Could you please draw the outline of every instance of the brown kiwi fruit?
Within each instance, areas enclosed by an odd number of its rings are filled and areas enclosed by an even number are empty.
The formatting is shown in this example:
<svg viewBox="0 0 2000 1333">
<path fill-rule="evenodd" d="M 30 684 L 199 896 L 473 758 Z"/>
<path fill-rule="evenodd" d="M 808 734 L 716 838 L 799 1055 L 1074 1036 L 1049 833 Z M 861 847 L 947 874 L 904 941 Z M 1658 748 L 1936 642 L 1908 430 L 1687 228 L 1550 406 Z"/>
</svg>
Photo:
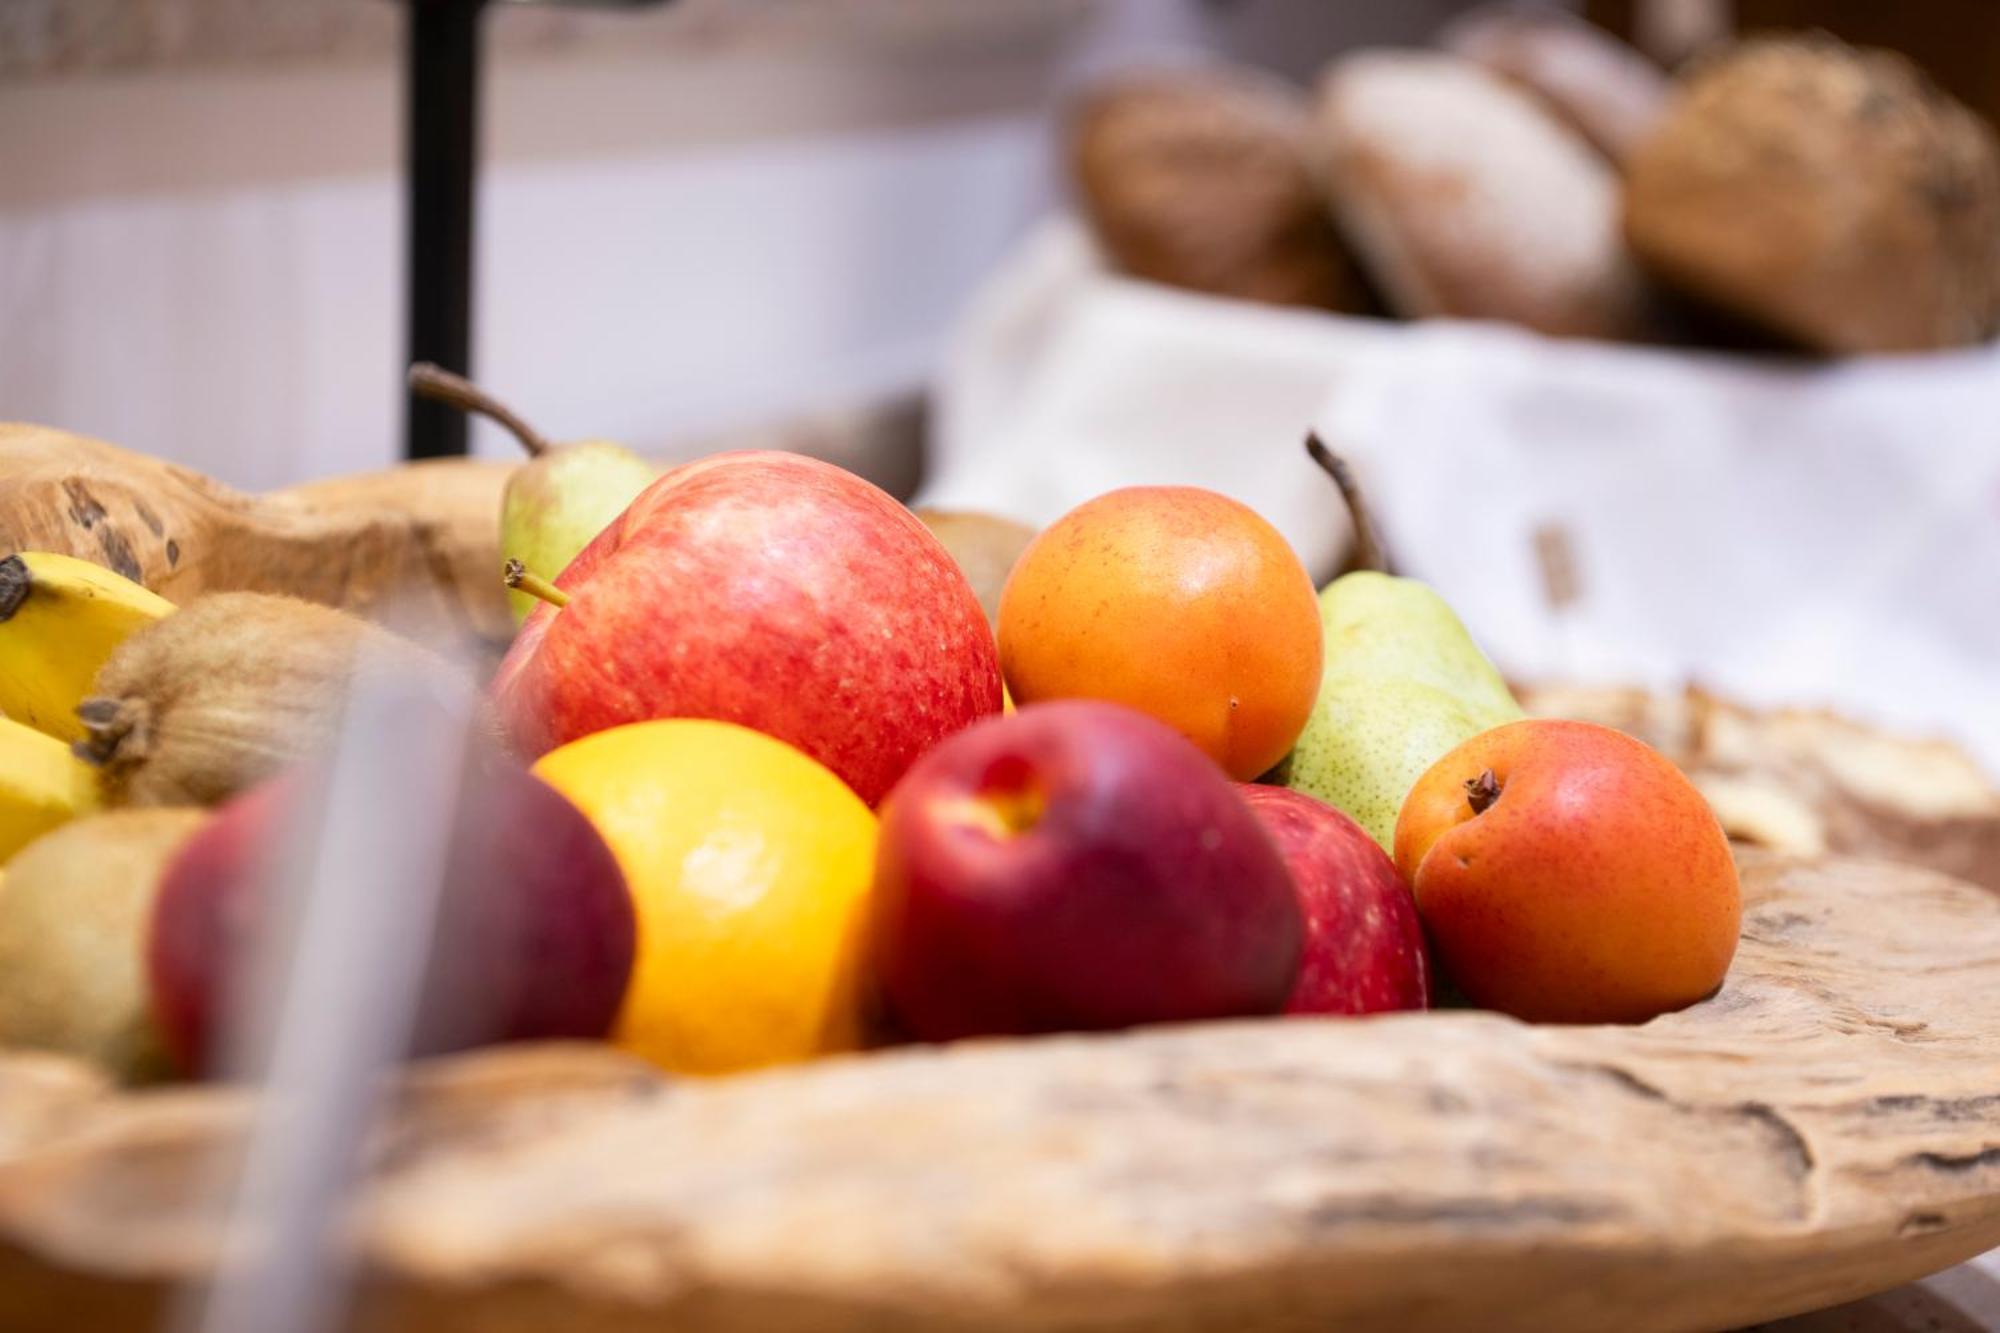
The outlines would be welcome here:
<svg viewBox="0 0 2000 1333">
<path fill-rule="evenodd" d="M 164 1077 L 172 1067 L 151 1020 L 144 960 L 145 944 L 156 887 L 170 858 L 208 816 L 195 808 L 111 811 L 76 820 L 37 839 L 10 861 L 0 887 L 0 1045 L 61 1053 L 91 1061 L 124 1082 Z"/>
<path fill-rule="evenodd" d="M 977 595 L 990 623 L 997 622 L 999 600 L 1006 581 L 1024 548 L 1038 535 L 1035 528 L 1011 519 L 975 511 L 953 511 L 919 508 L 915 512 L 958 563 Z"/>
<path fill-rule="evenodd" d="M 242 592 L 207 595 L 131 636 L 106 660 L 78 714 L 88 732 L 75 751 L 97 767 L 101 794 L 107 806 L 213 805 L 330 744 L 358 661 L 389 672 L 449 673 L 442 659 L 393 633 L 336 609 L 279 595 Z"/>
</svg>

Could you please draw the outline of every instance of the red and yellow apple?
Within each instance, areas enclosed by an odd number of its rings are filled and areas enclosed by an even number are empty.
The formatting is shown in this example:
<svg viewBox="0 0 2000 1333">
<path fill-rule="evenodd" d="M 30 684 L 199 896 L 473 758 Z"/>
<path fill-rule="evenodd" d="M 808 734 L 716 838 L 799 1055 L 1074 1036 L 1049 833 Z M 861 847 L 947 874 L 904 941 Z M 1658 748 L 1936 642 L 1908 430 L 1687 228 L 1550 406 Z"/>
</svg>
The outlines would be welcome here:
<svg viewBox="0 0 2000 1333">
<path fill-rule="evenodd" d="M 514 746 L 531 758 L 576 738 L 623 724 L 668 716 L 736 722 L 788 742 L 825 764 L 874 806 L 918 755 L 969 723 L 1001 710 L 1001 684 L 994 638 L 975 594 L 949 553 L 915 516 L 879 488 L 832 465 L 792 454 L 740 451 L 679 466 L 649 487 L 554 580 L 567 604 L 541 606 L 528 618 L 494 680 L 492 696 Z"/>
<path fill-rule="evenodd" d="M 1395 837 L 1396 864 L 1413 887 L 1419 912 L 1445 974 L 1475 1003 L 1536 1022 L 1639 1022 L 1700 1000 L 1721 986 L 1737 944 L 1741 914 L 1738 875 L 1725 834 L 1701 795 L 1672 763 L 1636 739 L 1596 724 L 1535 718 L 1481 732 L 1448 753 L 1419 779 L 1400 812 Z"/>
<path fill-rule="evenodd" d="M 1410 890 L 1387 855 L 1362 827 L 1341 811 L 1305 793 L 1279 787 L 1247 784 L 1240 791 L 1285 858 L 1302 910 L 1305 933 L 1299 976 L 1284 1012 L 1291 1014 L 1359 1014 L 1427 1008 L 1430 1000 L 1429 965 L 1422 928 Z"/>
<path fill-rule="evenodd" d="M 1013 715 L 980 723 L 938 746 L 913 766 L 885 805 L 874 890 L 872 949 L 880 989 L 896 1027 L 921 1040 L 1083 1029 L 1276 1013 L 1291 995 L 1301 948 L 1302 913 L 1279 851 L 1224 773 L 1180 735 L 1131 709 L 1105 703 L 1072 701 L 1025 706 Z"/>
</svg>

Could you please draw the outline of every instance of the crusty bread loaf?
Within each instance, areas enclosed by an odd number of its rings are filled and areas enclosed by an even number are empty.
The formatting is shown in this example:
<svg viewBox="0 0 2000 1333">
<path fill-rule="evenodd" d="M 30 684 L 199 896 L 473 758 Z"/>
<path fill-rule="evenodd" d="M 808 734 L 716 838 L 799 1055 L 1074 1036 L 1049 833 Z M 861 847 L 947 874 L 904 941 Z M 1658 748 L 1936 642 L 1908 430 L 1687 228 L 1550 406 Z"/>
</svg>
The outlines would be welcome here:
<svg viewBox="0 0 2000 1333">
<path fill-rule="evenodd" d="M 1511 321 L 1552 335 L 1618 338 L 1642 336 L 1648 326 L 1642 289 L 1618 232 L 1618 183 L 1607 162 L 1528 94 L 1473 63 L 1448 55 L 1369 50 L 1336 60 L 1323 78 L 1314 129 L 1316 160 L 1342 231 L 1394 310 L 1410 317 L 1450 316 Z"/>
<path fill-rule="evenodd" d="M 1611 34 L 1564 11 L 1545 6 L 1511 3 L 1483 6 L 1448 25 L 1438 37 L 1441 48 L 1471 60 L 1529 90 L 1615 164 L 1622 164 L 1657 125 L 1670 96 L 1670 82 L 1656 64 Z"/>
<path fill-rule="evenodd" d="M 1892 52 L 1854 50 L 1830 38 L 1754 40 L 1703 62 L 1689 77 L 1659 129 L 1630 162 L 1624 206 L 1624 228 L 1636 255 L 1661 281 L 1810 349 L 1833 353 L 1913 351 L 1961 345 L 1989 337 L 2000 318 L 2000 153 L 1990 129 Z"/>
<path fill-rule="evenodd" d="M 1258 73 L 1220 66 L 1130 75 L 1094 90 L 1075 107 L 1068 129 L 1071 167 L 1083 209 L 1112 264 L 1136 276 L 1205 292 L 1254 300 L 1346 310 L 1361 309 L 1365 301 L 1352 265 L 1308 175 L 1305 146 L 1310 113 L 1304 95 Z"/>
</svg>

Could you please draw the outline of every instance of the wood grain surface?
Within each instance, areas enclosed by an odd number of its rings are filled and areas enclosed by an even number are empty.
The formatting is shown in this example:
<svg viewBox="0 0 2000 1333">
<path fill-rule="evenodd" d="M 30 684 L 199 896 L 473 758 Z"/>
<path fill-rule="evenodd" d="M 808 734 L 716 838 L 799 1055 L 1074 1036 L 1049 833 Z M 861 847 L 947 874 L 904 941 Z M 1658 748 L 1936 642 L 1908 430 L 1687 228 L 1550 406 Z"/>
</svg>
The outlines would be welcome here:
<svg viewBox="0 0 2000 1333">
<path fill-rule="evenodd" d="M 399 602 L 402 613 L 473 640 L 505 639 L 513 632 L 499 573 L 498 513 L 510 465 L 452 459 L 320 482 L 267 496 L 245 495 L 200 474 L 87 437 L 30 424 L 0 423 L 0 551 L 51 550 L 89 559 L 118 571 L 178 603 L 210 590 L 280 592 L 373 615 Z"/>
<path fill-rule="evenodd" d="M 736 1079 L 671 1083 L 598 1048 L 520 1048 L 430 1066 L 407 1081 L 401 1110 L 384 1124 L 351 1224 L 366 1276 L 354 1326 L 399 1330 L 1323 1330 L 1686 1330 L 1731 1328 L 1881 1292 L 2000 1243 L 2000 896 L 1926 871 L 1852 860 L 1790 861 L 1752 856 L 1742 951 L 1718 997 L 1640 1027 L 1535 1027 L 1469 1011 L 1366 1020 L 1268 1021 L 890 1052 Z M 42 1067 L 36 1087 L 60 1112 L 8 1114 L 0 1141 L 0 1327 L 148 1328 L 169 1285 L 203 1272 L 218 1256 L 213 1156 L 245 1119 L 242 1095 L 198 1089 L 97 1097 Z"/>
</svg>

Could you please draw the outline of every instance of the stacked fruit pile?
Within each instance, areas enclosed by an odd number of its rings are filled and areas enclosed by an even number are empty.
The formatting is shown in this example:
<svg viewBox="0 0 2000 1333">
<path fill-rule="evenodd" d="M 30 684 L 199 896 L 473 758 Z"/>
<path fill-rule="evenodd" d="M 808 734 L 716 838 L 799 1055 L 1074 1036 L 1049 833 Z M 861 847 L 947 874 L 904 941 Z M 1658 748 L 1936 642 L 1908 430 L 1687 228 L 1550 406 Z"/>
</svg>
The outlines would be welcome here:
<svg viewBox="0 0 2000 1333">
<path fill-rule="evenodd" d="M 1720 984 L 1735 948 L 1740 908 L 1735 868 L 1718 822 L 1680 771 L 1636 740 L 1592 724 L 1527 719 L 1449 607 L 1424 586 L 1368 569 L 1321 590 L 1267 521 L 1224 495 L 1182 486 L 1115 490 L 1074 510 L 1028 544 L 1006 580 L 994 626 L 953 554 L 923 522 L 875 486 L 830 465 L 776 452 L 721 454 L 658 475 L 612 445 L 542 449 L 509 489 L 501 525 L 525 619 L 480 704 L 491 718 L 464 755 L 412 1050 L 438 1052 L 509 1039 L 604 1036 L 679 1072 L 727 1072 L 904 1038 L 931 1040 L 1273 1014 L 1355 1014 L 1426 1007 L 1441 992 L 1537 1021 L 1636 1021 L 1703 998 Z M 179 609 L 116 574 L 64 556 L 23 552 L 0 563 L 0 833 L 0 1042 L 83 1054 L 131 1077 L 216 1069 L 243 1003 L 242 962 L 273 915 L 274 867 L 312 847 L 344 699 L 370 674 L 469 689 L 430 651 L 339 611 L 265 593 L 209 593 Z M 477 406 L 470 387 L 421 371 L 418 385 Z M 1314 448 L 1368 526 L 1338 460 Z"/>
</svg>

